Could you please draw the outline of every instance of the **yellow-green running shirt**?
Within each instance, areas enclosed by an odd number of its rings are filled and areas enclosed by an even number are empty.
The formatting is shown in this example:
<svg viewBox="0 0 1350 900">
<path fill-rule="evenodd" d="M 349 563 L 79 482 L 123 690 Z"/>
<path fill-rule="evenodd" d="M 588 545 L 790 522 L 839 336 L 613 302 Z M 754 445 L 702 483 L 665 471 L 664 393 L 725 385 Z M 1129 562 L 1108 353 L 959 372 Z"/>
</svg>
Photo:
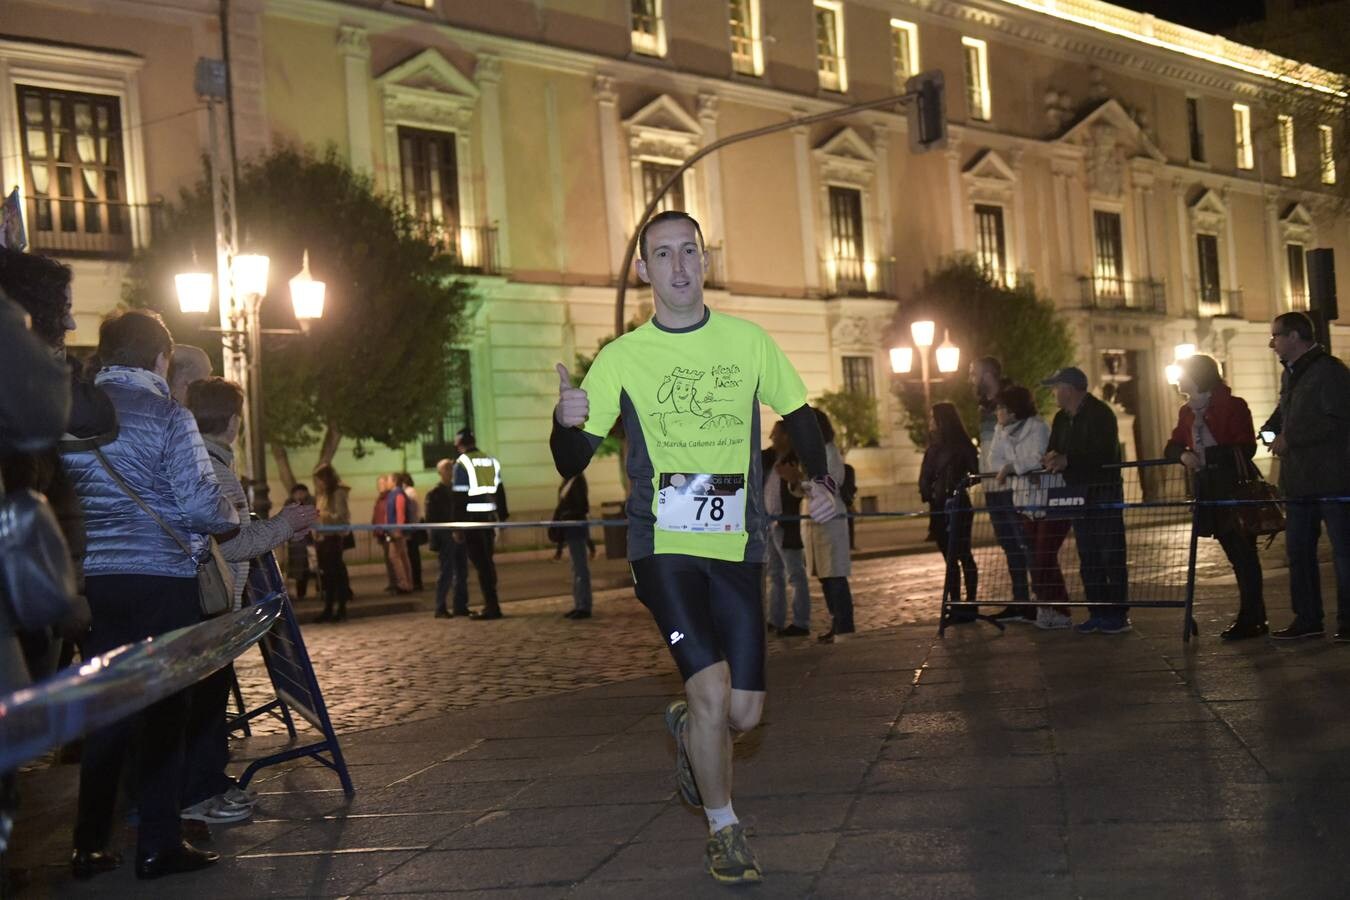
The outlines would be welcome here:
<svg viewBox="0 0 1350 900">
<path fill-rule="evenodd" d="M 799 375 L 770 335 L 753 323 L 709 310 L 701 324 L 682 330 L 664 329 L 653 319 L 602 348 L 581 385 L 589 397 L 590 415 L 582 430 L 600 439 L 622 418 L 628 442 L 626 467 L 632 486 L 628 504 L 630 561 L 658 553 L 684 554 L 728 561 L 762 562 L 764 518 L 760 449 L 759 403 L 763 402 L 783 416 L 806 404 L 806 389 Z"/>
</svg>

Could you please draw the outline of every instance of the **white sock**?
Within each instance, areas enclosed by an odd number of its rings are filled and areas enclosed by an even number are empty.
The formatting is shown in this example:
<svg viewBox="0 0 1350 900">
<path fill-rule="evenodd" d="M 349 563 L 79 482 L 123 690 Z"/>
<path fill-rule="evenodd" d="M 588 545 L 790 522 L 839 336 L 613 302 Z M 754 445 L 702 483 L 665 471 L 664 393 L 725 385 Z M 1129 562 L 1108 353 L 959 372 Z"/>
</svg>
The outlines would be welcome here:
<svg viewBox="0 0 1350 900">
<path fill-rule="evenodd" d="M 714 834 L 728 826 L 740 822 L 735 814 L 730 801 L 725 807 L 717 808 L 705 807 L 704 809 L 709 825 L 710 833 Z"/>
</svg>

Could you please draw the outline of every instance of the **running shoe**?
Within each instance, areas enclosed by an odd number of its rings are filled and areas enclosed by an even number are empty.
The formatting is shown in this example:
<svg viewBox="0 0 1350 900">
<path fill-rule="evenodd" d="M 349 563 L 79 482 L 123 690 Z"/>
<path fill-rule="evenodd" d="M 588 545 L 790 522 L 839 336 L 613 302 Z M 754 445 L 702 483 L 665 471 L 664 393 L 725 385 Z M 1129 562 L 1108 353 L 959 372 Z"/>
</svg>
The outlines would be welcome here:
<svg viewBox="0 0 1350 900">
<path fill-rule="evenodd" d="M 1103 619 L 1099 627 L 1100 634 L 1115 635 L 1127 633 L 1132 630 L 1132 625 L 1129 618 L 1119 618 Z"/>
<path fill-rule="evenodd" d="M 675 778 L 682 800 L 693 807 L 702 807 L 701 795 L 697 786 L 687 750 L 686 739 L 688 716 L 688 704 L 684 699 L 671 701 L 665 712 L 665 720 L 667 727 L 676 743 L 677 755 Z"/>
<path fill-rule="evenodd" d="M 1049 607 L 1038 607 L 1035 624 L 1037 628 L 1044 630 L 1057 630 L 1072 628 L 1072 619 L 1070 615 L 1058 612 Z"/>
<path fill-rule="evenodd" d="M 181 818 L 201 822 L 208 825 L 219 824 L 230 824 L 243 821 L 251 817 L 253 810 L 248 806 L 238 806 L 220 802 L 220 797 L 212 797 L 187 808 L 181 811 Z"/>
<path fill-rule="evenodd" d="M 705 864 L 711 876 L 719 883 L 726 884 L 756 883 L 762 881 L 762 872 L 758 862 L 748 845 L 744 829 L 740 823 L 733 823 L 709 836 L 705 858 Z"/>
</svg>

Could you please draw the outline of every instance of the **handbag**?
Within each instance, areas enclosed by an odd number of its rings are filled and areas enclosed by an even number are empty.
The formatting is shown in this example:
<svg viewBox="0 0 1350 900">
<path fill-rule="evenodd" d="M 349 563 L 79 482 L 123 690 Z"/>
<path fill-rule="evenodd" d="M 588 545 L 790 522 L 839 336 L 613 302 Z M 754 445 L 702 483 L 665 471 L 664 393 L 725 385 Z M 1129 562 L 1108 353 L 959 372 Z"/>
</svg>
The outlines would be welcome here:
<svg viewBox="0 0 1350 900">
<path fill-rule="evenodd" d="M 93 452 L 115 483 L 149 515 L 158 525 L 197 565 L 200 610 L 204 618 L 211 618 L 227 612 L 232 608 L 234 599 L 234 579 L 227 563 L 220 551 L 218 543 L 213 537 L 207 537 L 207 551 L 200 560 L 194 557 L 190 548 L 164 521 L 122 478 L 111 465 L 100 449 L 94 448 Z"/>
<path fill-rule="evenodd" d="M 57 624 L 71 612 L 76 586 L 69 550 L 50 505 L 40 493 L 26 489 L 5 494 L 0 481 L 0 597 L 4 600 L 14 629 L 22 631 L 38 631 Z"/>
<path fill-rule="evenodd" d="M 1233 499 L 1243 502 L 1236 507 L 1238 527 L 1242 533 L 1250 537 L 1268 536 L 1272 538 L 1285 530 L 1286 520 L 1282 497 L 1278 488 L 1264 479 L 1254 465 L 1235 449 L 1234 453 L 1237 461 L 1238 480 L 1234 488 Z"/>
<path fill-rule="evenodd" d="M 341 535 L 341 547 L 343 551 L 355 549 L 356 545 L 355 535 L 349 531 Z"/>
</svg>

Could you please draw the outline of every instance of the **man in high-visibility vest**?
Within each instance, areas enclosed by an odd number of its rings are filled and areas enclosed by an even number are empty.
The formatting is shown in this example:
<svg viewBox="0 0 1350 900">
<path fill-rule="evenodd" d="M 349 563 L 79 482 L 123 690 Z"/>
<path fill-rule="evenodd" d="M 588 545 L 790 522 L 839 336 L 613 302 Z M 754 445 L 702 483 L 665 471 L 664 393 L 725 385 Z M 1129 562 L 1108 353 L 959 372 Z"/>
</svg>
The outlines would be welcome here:
<svg viewBox="0 0 1350 900">
<path fill-rule="evenodd" d="M 508 514 L 505 489 L 501 477 L 500 462 L 478 449 L 473 431 L 466 428 L 455 434 L 455 445 L 460 454 L 454 465 L 452 489 L 456 521 L 481 522 L 506 521 Z M 495 529 L 482 528 L 453 532 L 454 540 L 464 545 L 468 559 L 476 571 L 484 601 L 483 609 L 470 614 L 470 619 L 481 620 L 498 619 L 502 617 L 497 594 L 497 578 L 493 556 Z M 466 609 L 468 605 L 467 567 L 462 566 L 455 572 L 454 609 Z"/>
</svg>

